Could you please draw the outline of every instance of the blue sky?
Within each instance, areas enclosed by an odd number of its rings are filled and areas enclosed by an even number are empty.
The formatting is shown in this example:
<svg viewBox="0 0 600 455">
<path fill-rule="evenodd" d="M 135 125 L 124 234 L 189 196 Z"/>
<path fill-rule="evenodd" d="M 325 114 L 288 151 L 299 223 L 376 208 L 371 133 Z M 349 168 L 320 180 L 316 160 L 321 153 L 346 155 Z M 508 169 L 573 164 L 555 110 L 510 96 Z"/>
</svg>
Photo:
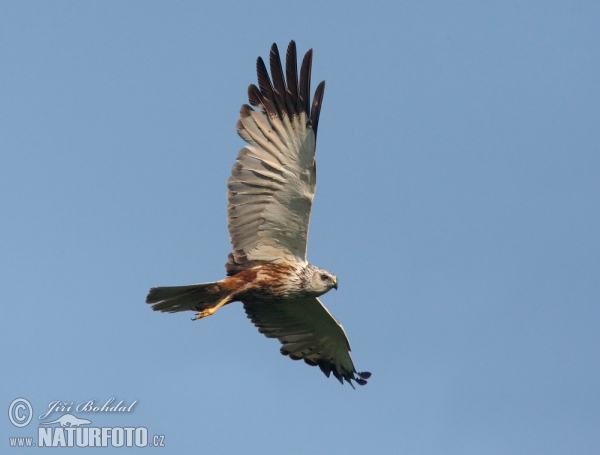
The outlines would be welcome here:
<svg viewBox="0 0 600 455">
<path fill-rule="evenodd" d="M 597 30 L 600 8 L 596 2 L 355 2 L 233 2 L 214 5 L 197 2 L 8 2 L 0 4 L 0 150 L 2 227 L 0 269 L 4 294 L 0 314 L 2 351 L 0 448 L 8 453 L 8 437 L 36 435 L 39 418 L 51 402 L 137 401 L 131 414 L 74 413 L 104 427 L 144 426 L 151 434 L 165 435 L 166 448 L 145 449 L 162 453 L 253 454 L 397 453 L 402 454 L 597 454 L 600 449 L 600 152 L 600 40 Z M 317 150 L 319 181 L 311 222 L 308 260 L 337 274 L 341 289 L 321 299 L 348 331 L 356 368 L 374 372 L 367 386 L 354 390 L 278 353 L 279 344 L 260 335 L 236 303 L 209 318 L 192 323 L 189 314 L 154 314 L 143 301 L 150 286 L 184 284 L 221 279 L 230 245 L 226 227 L 226 178 L 242 143 L 234 128 L 248 84 L 256 82 L 255 58 L 267 55 L 273 41 L 283 50 L 291 38 L 297 41 L 299 54 L 314 48 L 313 84 L 327 80 Z M 11 401 L 22 396 L 33 405 L 33 423 L 16 429 L 5 416 Z M 107 448 L 104 453 L 142 450 Z"/>
</svg>

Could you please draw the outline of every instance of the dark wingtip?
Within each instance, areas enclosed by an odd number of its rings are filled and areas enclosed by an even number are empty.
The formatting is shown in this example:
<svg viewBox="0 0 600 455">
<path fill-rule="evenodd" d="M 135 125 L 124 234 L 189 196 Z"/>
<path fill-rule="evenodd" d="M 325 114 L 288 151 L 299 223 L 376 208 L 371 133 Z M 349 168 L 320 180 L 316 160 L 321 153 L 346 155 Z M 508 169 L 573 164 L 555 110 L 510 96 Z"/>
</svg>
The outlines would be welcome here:
<svg viewBox="0 0 600 455">
<path fill-rule="evenodd" d="M 317 133 L 320 114 L 324 93 L 325 85 L 325 81 L 322 81 L 317 87 L 315 92 L 310 115 L 313 126 L 315 133 Z"/>
<path fill-rule="evenodd" d="M 240 116 L 242 119 L 247 117 L 250 116 L 252 111 L 253 111 L 252 107 L 247 104 L 243 104 L 241 107 L 240 112 Z"/>
<path fill-rule="evenodd" d="M 355 381 L 358 385 L 363 386 L 367 384 L 367 380 L 365 379 L 369 379 L 371 377 L 371 373 L 369 372 L 356 372 L 356 376 L 353 376 L 351 379 Z"/>
<path fill-rule="evenodd" d="M 157 299 L 155 295 L 157 291 L 157 288 L 151 288 L 146 298 L 146 299 L 145 303 L 149 304 L 158 302 L 161 301 Z"/>
<path fill-rule="evenodd" d="M 258 88 L 255 84 L 250 84 L 248 88 L 248 98 L 251 105 L 257 107 L 262 108 L 263 104 L 261 98 L 260 92 Z"/>
<path fill-rule="evenodd" d="M 311 47 L 306 53 L 302 61 L 300 72 L 299 85 L 299 100 L 301 105 L 301 109 L 310 115 L 310 110 L 311 106 L 310 101 L 310 87 L 311 75 L 312 59 L 313 51 Z"/>
</svg>

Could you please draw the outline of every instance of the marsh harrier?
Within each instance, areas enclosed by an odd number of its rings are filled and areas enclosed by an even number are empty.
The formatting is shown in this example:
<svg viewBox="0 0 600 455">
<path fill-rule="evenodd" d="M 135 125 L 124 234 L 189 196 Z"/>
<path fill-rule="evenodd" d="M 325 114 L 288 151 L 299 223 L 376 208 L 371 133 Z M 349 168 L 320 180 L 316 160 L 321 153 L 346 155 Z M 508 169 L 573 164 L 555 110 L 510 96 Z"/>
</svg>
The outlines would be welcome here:
<svg viewBox="0 0 600 455">
<path fill-rule="evenodd" d="M 182 286 L 151 288 L 146 301 L 155 310 L 165 312 L 196 311 L 195 320 L 212 315 L 222 306 L 237 301 L 241 301 L 248 316 L 261 333 L 270 338 L 277 338 L 282 344 L 281 353 L 295 360 L 303 359 L 308 365 L 317 366 L 329 377 L 331 373 L 341 382 L 365 384 L 370 376 L 369 372 L 357 372 L 350 355 L 350 345 L 342 326 L 317 298 L 333 288 L 338 289 L 337 277 L 331 272 L 308 263 L 306 257 L 309 222 L 316 182 L 315 150 L 320 111 L 325 87 L 324 81 L 317 86 L 312 104 L 310 98 L 312 49 L 304 56 L 298 77 L 296 46 L 293 40 L 287 48 L 285 72 L 282 66 L 277 46 L 273 44 L 270 54 L 271 78 L 261 57 L 257 61 L 258 86 L 250 85 L 248 91 L 250 105 L 243 104 L 236 130 L 247 145 L 240 150 L 228 181 L 228 225 L 232 246 L 226 266 L 227 277 L 219 281 Z"/>
</svg>

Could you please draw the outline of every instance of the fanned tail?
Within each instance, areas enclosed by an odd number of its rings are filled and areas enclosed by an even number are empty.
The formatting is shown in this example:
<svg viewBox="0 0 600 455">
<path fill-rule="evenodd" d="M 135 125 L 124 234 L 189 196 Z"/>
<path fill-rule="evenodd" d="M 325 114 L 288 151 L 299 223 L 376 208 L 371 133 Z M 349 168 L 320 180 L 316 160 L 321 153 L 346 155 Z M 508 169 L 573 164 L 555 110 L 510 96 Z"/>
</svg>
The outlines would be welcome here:
<svg viewBox="0 0 600 455">
<path fill-rule="evenodd" d="M 228 295 L 228 292 L 224 290 L 219 282 L 211 282 L 183 286 L 161 287 L 156 287 L 151 289 L 146 299 L 146 303 L 153 304 L 152 309 L 156 311 L 167 312 L 171 313 L 190 310 L 195 311 L 199 311 L 211 307 L 216 304 Z"/>
</svg>

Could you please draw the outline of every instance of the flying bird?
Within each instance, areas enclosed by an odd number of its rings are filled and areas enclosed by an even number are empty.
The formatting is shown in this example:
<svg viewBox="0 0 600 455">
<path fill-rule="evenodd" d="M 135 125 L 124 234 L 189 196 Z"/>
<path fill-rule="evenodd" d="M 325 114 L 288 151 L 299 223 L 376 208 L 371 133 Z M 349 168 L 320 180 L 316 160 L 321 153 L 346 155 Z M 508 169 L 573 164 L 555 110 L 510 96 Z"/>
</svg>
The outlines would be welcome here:
<svg viewBox="0 0 600 455">
<path fill-rule="evenodd" d="M 257 58 L 258 87 L 252 83 L 248 89 L 249 104 L 242 105 L 236 131 L 247 144 L 239 152 L 228 181 L 228 228 L 233 249 L 225 266 L 227 277 L 219 281 L 180 286 L 151 288 L 146 300 L 153 310 L 170 313 L 191 310 L 197 312 L 193 320 L 210 316 L 223 306 L 236 301 L 241 301 L 248 317 L 265 337 L 278 339 L 282 344 L 281 353 L 295 360 L 303 359 L 309 365 L 319 367 L 328 378 L 332 374 L 342 383 L 365 385 L 371 373 L 357 371 L 350 355 L 350 346 L 343 327 L 317 298 L 333 289 L 338 289 L 338 278 L 331 272 L 308 263 L 306 257 L 309 221 L 316 185 L 315 147 L 325 80 L 317 86 L 311 105 L 310 98 L 312 48 L 305 55 L 298 75 L 295 41 L 291 41 L 287 49 L 285 74 L 276 44 L 271 45 L 270 60 L 271 78 L 262 57 Z"/>
</svg>

